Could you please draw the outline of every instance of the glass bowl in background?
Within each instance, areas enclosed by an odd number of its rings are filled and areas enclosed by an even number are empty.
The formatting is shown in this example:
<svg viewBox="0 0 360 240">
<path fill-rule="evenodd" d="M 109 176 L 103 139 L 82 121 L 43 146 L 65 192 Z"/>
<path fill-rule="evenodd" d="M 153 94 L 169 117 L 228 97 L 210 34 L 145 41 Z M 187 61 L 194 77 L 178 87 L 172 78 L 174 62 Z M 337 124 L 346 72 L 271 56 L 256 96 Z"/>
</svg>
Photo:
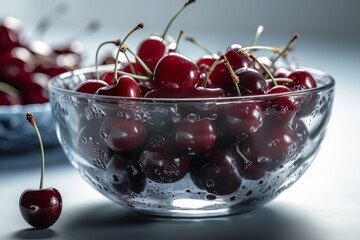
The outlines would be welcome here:
<svg viewBox="0 0 360 240">
<path fill-rule="evenodd" d="M 225 215 L 248 211 L 264 204 L 273 199 L 299 179 L 314 159 L 324 137 L 330 116 L 334 94 L 334 81 L 329 75 L 316 70 L 308 69 L 316 80 L 318 87 L 313 89 L 281 94 L 221 98 L 213 99 L 136 99 L 95 95 L 74 92 L 73 90 L 79 83 L 95 78 L 94 68 L 87 68 L 63 74 L 52 79 L 49 85 L 50 100 L 56 125 L 56 131 L 62 147 L 68 159 L 86 181 L 97 190 L 115 202 L 139 212 L 154 215 L 181 217 L 201 217 Z M 270 101 L 277 101 L 285 98 L 292 99 L 298 103 L 296 108 L 264 111 L 263 120 L 258 130 L 249 123 L 248 128 L 242 131 L 232 125 L 231 109 L 246 105 L 264 106 Z M 281 123 L 281 119 L 287 114 L 293 114 L 293 119 L 288 123 Z M 101 66 L 99 72 L 111 72 L 114 66 Z M 247 137 L 244 131 L 252 137 Z"/>
<path fill-rule="evenodd" d="M 38 138 L 34 129 L 28 122 L 26 119 L 26 113 L 31 112 L 34 114 L 39 130 L 41 134 L 44 146 L 55 146 L 59 144 L 56 135 L 54 121 L 51 112 L 51 108 L 49 103 L 43 104 L 16 105 L 12 106 L 0 106 L 0 153 L 11 152 L 19 152 L 39 147 Z"/>
</svg>

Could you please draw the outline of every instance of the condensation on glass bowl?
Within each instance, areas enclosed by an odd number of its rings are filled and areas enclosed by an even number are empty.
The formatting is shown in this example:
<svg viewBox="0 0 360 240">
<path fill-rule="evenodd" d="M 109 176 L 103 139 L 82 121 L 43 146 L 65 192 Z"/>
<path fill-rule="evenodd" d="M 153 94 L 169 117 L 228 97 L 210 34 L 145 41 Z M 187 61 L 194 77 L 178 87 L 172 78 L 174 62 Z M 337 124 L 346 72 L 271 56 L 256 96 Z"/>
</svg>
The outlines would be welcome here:
<svg viewBox="0 0 360 240">
<path fill-rule="evenodd" d="M 240 102 L 251 102 L 264 103 L 280 95 L 211 99 L 135 99 L 98 96 L 73 92 L 74 87 L 81 82 L 95 77 L 94 69 L 89 68 L 63 74 L 51 80 L 49 87 L 50 100 L 56 124 L 56 131 L 62 147 L 68 159 L 86 181 L 97 190 L 112 200 L 135 211 L 152 215 L 182 217 L 199 217 L 227 215 L 249 211 L 264 204 L 273 199 L 299 179 L 311 164 L 320 148 L 330 116 L 334 95 L 334 80 L 324 73 L 310 69 L 318 84 L 318 88 L 285 95 L 300 102 L 293 119 L 286 127 L 296 135 L 296 143 L 281 156 L 287 156 L 273 168 L 265 169 L 265 174 L 254 180 L 244 174 L 244 170 L 234 163 L 231 168 L 235 169 L 238 186 L 229 192 L 208 190 L 215 186 L 219 186 L 219 176 L 226 176 L 220 188 L 227 189 L 233 176 L 222 175 L 226 169 L 213 166 L 205 162 L 212 153 L 226 149 L 236 150 L 235 145 L 241 145 L 243 141 L 235 140 L 228 131 L 222 131 L 224 110 L 228 105 Z M 168 166 L 162 169 L 146 167 L 142 159 L 145 153 L 143 144 L 163 145 L 167 140 L 172 145 L 174 127 L 185 120 L 198 124 L 204 119 L 213 123 L 218 130 L 215 148 L 201 154 L 185 153 L 181 152 L 179 159 L 186 155 L 190 165 L 184 175 L 173 181 L 168 179 L 166 174 L 178 171 Z M 119 120 L 119 126 L 130 122 L 146 126 L 146 142 L 132 151 L 123 152 L 110 146 L 108 140 L 110 133 L 100 128 L 108 118 Z M 199 168 L 212 173 L 199 183 Z M 259 154 L 256 161 L 276 161 Z M 111 71 L 113 66 L 101 66 L 100 71 Z M 265 112 L 265 118 L 272 117 L 273 111 Z M 176 152 L 178 148 L 169 148 Z M 156 175 L 163 176 L 156 179 Z M 270 129 L 274 126 L 265 126 Z"/>
<path fill-rule="evenodd" d="M 55 130 L 55 123 L 51 113 L 51 108 L 49 103 L 45 103 L 43 104 L 15 105 L 13 106 L 0 106 L 0 152 L 17 152 L 32 149 L 39 146 L 38 138 L 34 129 L 28 122 L 26 119 L 26 113 L 31 112 L 34 114 L 38 128 L 41 134 L 44 146 L 55 146 L 59 144 Z"/>
</svg>

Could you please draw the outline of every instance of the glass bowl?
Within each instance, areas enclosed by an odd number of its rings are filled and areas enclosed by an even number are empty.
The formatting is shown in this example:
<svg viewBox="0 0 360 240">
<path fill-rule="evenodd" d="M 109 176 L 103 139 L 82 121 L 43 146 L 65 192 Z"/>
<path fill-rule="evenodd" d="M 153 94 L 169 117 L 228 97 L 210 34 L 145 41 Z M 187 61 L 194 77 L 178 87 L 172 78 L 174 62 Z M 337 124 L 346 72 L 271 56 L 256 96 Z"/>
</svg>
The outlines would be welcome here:
<svg viewBox="0 0 360 240">
<path fill-rule="evenodd" d="M 39 147 L 38 138 L 34 129 L 28 122 L 26 119 L 26 112 L 32 112 L 36 119 L 37 125 L 41 134 L 44 146 L 54 146 L 59 144 L 58 141 L 55 130 L 55 124 L 51 112 L 50 103 L 45 103 L 43 104 L 15 105 L 13 106 L 0 106 L 0 152 L 4 153 L 7 152 L 16 152 L 28 150 Z"/>
<path fill-rule="evenodd" d="M 52 79 L 49 85 L 50 100 L 56 125 L 57 136 L 68 159 L 86 181 L 97 190 L 115 202 L 139 212 L 154 215 L 180 217 L 202 217 L 234 214 L 248 211 L 264 204 L 273 199 L 299 179 L 315 158 L 325 134 L 331 111 L 334 94 L 334 79 L 321 71 L 307 69 L 317 81 L 317 88 L 284 94 L 210 99 L 157 99 L 109 97 L 75 92 L 73 90 L 79 83 L 95 78 L 94 68 L 86 68 L 63 74 Z M 298 102 L 295 109 L 269 109 L 263 112 L 263 118 L 259 126 L 253 126 L 251 121 L 236 118 L 231 112 L 242 107 L 249 112 L 253 105 L 260 106 L 282 99 L 290 99 Z M 114 66 L 101 66 L 99 72 L 111 72 Z M 292 120 L 285 124 L 281 119 L 287 114 L 292 115 Z M 233 125 L 237 121 L 243 121 L 242 125 Z"/>
</svg>

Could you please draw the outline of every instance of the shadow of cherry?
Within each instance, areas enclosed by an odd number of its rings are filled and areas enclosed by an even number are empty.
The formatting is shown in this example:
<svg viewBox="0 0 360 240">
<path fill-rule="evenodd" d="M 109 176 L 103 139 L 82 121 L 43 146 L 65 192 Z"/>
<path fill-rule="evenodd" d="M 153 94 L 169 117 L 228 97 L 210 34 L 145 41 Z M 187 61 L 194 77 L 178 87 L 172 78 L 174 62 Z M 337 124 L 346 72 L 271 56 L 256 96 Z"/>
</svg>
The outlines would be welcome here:
<svg viewBox="0 0 360 240">
<path fill-rule="evenodd" d="M 28 228 L 30 229 L 24 229 L 17 232 L 12 236 L 16 239 L 49 239 L 54 238 L 59 235 L 57 233 L 57 232 L 52 229 L 47 229 L 39 230 L 32 228 Z"/>
</svg>

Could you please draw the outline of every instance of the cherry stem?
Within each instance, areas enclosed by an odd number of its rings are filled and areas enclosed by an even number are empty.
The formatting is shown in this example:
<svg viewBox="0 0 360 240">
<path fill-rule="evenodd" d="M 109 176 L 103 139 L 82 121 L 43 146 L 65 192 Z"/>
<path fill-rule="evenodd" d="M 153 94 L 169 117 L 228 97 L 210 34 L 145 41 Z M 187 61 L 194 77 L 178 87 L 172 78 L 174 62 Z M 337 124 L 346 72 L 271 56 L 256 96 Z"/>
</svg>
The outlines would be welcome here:
<svg viewBox="0 0 360 240">
<path fill-rule="evenodd" d="M 126 46 L 124 46 L 121 50 L 122 52 L 129 51 L 136 59 L 144 69 L 145 70 L 147 74 L 149 79 L 153 79 L 153 74 L 152 72 L 140 57 L 129 48 Z"/>
<path fill-rule="evenodd" d="M 265 46 L 257 46 L 253 45 L 251 46 L 242 48 L 244 52 L 245 51 L 258 50 L 267 50 L 271 51 L 276 54 L 280 54 L 280 49 L 275 47 Z"/>
<path fill-rule="evenodd" d="M 114 41 L 114 40 L 112 41 L 108 41 L 101 43 L 97 49 L 95 57 L 95 66 L 96 76 L 96 80 L 99 80 L 99 76 L 98 67 L 99 63 L 98 62 L 98 58 L 99 52 L 102 47 L 107 44 L 113 44 L 118 45 L 120 44 L 120 40 Z"/>
<path fill-rule="evenodd" d="M 124 55 L 129 65 L 130 69 L 132 73 L 132 74 L 136 74 L 136 71 L 133 65 L 128 56 L 126 52 L 124 52 Z"/>
<path fill-rule="evenodd" d="M 290 41 L 287 44 L 280 52 L 275 58 L 274 60 L 273 58 L 272 64 L 271 66 L 273 67 L 275 63 L 279 58 L 284 56 L 285 53 L 290 47 L 295 40 L 299 38 L 299 35 L 298 34 L 294 34 Z"/>
<path fill-rule="evenodd" d="M 241 152 L 238 144 L 236 144 L 236 152 L 242 159 L 245 163 L 246 165 L 246 167 L 250 165 L 251 163 L 251 161 L 247 159 L 245 155 Z"/>
<path fill-rule="evenodd" d="M 190 4 L 195 2 L 195 0 L 189 0 L 182 6 L 181 6 L 169 22 L 164 31 L 162 35 L 162 39 L 165 39 L 166 36 L 170 27 L 179 14 L 189 5 L 190 5 Z"/>
<path fill-rule="evenodd" d="M 184 32 L 182 29 L 179 33 L 176 44 L 176 49 L 175 47 L 174 52 L 177 52 L 180 40 L 182 37 L 184 33 Z"/>
<path fill-rule="evenodd" d="M 3 82 L 0 82 L 0 92 L 3 92 L 12 96 L 21 96 L 21 92 L 12 86 Z"/>
<path fill-rule="evenodd" d="M 123 71 L 117 70 L 117 73 L 124 75 L 125 75 L 135 78 L 139 80 L 149 80 L 149 77 L 145 76 L 143 76 L 135 74 L 128 73 Z"/>
<path fill-rule="evenodd" d="M 246 53 L 246 52 L 242 50 L 244 49 L 239 49 L 238 52 L 244 56 L 247 57 L 253 61 L 257 62 L 264 71 L 266 72 L 267 76 L 269 76 L 273 82 L 273 83 L 276 87 L 278 85 L 276 81 L 271 73 L 267 67 L 258 60 L 255 56 L 250 53 Z"/>
<path fill-rule="evenodd" d="M 53 24 L 55 20 L 58 20 L 60 16 L 67 12 L 68 8 L 68 4 L 65 2 L 61 2 L 52 10 L 50 11 L 44 16 L 40 19 L 35 29 L 36 36 L 41 39 L 44 35 L 48 29 L 51 24 Z"/>
<path fill-rule="evenodd" d="M 263 25 L 259 25 L 257 29 L 256 33 L 253 40 L 251 44 L 251 46 L 255 46 L 264 29 Z"/>
<path fill-rule="evenodd" d="M 225 65 L 228 69 L 231 75 L 231 77 L 235 85 L 236 90 L 238 94 L 238 96 L 241 96 L 241 92 L 238 85 L 239 81 L 239 78 L 235 73 L 230 63 L 224 54 L 223 59 L 224 57 L 224 63 Z"/>
<path fill-rule="evenodd" d="M 115 63 L 114 78 L 113 83 L 114 81 L 114 86 L 117 85 L 118 81 L 117 76 L 118 78 L 117 73 L 118 64 L 120 53 L 120 52 L 125 53 L 122 50 L 123 47 L 125 42 L 127 39 L 131 34 L 139 29 L 142 29 L 144 27 L 143 23 L 140 23 L 134 27 L 125 37 L 121 43 L 118 49 L 115 59 Z"/>
<path fill-rule="evenodd" d="M 224 55 L 220 55 L 220 57 L 216 59 L 214 63 L 211 66 L 208 71 L 205 79 L 202 85 L 202 87 L 204 87 L 205 88 L 207 83 L 209 80 L 211 73 L 213 72 L 217 65 L 221 63 L 221 61 L 222 63 L 224 59 Z"/>
<path fill-rule="evenodd" d="M 192 37 L 187 37 L 184 39 L 194 44 L 198 47 L 202 49 L 206 54 L 211 55 L 213 54 L 207 47 L 196 39 Z"/>
<path fill-rule="evenodd" d="M 43 189 L 44 175 L 45 162 L 44 151 L 43 143 L 41 137 L 41 135 L 36 124 L 35 118 L 33 114 L 30 112 L 29 111 L 26 115 L 26 117 L 29 123 L 33 126 L 35 130 L 39 141 L 41 152 L 42 161 L 41 168 L 41 173 L 40 184 L 39 189 Z"/>
</svg>

